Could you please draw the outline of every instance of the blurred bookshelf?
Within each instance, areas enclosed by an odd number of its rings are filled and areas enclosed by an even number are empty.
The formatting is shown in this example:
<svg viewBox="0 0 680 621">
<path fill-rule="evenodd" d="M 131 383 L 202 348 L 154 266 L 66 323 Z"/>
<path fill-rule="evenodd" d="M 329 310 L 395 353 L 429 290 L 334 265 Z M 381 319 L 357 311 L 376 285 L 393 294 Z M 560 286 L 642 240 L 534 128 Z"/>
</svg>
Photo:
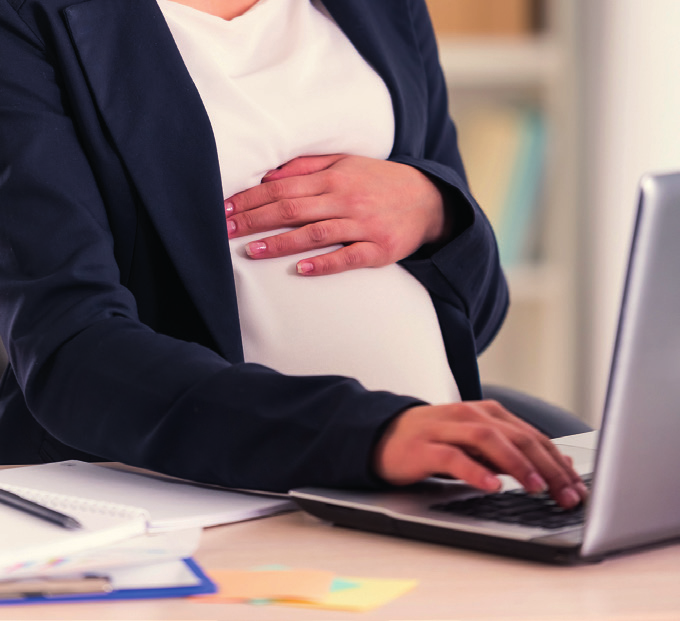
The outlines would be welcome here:
<svg viewBox="0 0 680 621">
<path fill-rule="evenodd" d="M 438 38 L 440 55 L 449 91 L 451 113 L 458 128 L 461 151 L 473 193 L 493 224 L 510 287 L 511 305 L 507 320 L 495 342 L 480 357 L 482 381 L 516 388 L 572 409 L 579 400 L 575 393 L 576 361 L 575 340 L 577 316 L 576 293 L 578 190 L 578 124 L 576 57 L 576 3 L 553 0 L 427 0 Z"/>
</svg>

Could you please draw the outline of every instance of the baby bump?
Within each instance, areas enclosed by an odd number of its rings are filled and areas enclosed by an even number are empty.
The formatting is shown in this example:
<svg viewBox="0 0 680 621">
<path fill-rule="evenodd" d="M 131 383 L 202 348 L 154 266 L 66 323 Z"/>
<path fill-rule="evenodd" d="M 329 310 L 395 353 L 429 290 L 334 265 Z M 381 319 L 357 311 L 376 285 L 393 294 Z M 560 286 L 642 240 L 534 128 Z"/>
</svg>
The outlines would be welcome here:
<svg viewBox="0 0 680 621">
<path fill-rule="evenodd" d="M 385 390 L 418 397 L 433 403 L 459 400 L 457 387 L 449 369 L 437 318 L 428 293 L 416 279 L 396 264 L 378 268 L 366 268 L 321 277 L 303 277 L 296 273 L 295 266 L 300 259 L 331 251 L 339 246 L 274 259 L 254 260 L 248 258 L 244 250 L 245 244 L 263 237 L 259 234 L 230 241 L 245 358 L 249 362 L 258 362 L 287 374 L 306 375 L 332 374 L 354 377 L 371 390 Z"/>
</svg>

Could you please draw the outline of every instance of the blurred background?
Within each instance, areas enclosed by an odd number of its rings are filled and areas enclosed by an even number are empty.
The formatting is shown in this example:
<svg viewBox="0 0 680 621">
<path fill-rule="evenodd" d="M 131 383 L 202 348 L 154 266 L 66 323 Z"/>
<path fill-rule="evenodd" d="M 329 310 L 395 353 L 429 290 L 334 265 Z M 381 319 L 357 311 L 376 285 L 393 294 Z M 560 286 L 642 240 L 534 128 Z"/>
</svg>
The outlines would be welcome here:
<svg viewBox="0 0 680 621">
<path fill-rule="evenodd" d="M 439 40 L 440 54 L 449 89 L 451 113 L 458 126 L 460 145 L 472 189 L 494 225 L 511 289 L 511 310 L 501 334 L 480 359 L 483 381 L 514 387 L 564 406 L 597 427 L 604 398 L 640 178 L 647 171 L 680 170 L 680 2 L 672 0 L 427 0 Z"/>
</svg>

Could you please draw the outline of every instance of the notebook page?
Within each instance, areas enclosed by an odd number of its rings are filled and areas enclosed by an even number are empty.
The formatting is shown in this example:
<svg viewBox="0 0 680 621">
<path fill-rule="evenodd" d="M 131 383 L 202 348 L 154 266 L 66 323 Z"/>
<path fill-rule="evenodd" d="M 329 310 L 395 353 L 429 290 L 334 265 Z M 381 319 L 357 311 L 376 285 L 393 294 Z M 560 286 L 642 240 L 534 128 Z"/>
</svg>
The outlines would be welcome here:
<svg viewBox="0 0 680 621">
<path fill-rule="evenodd" d="M 107 503 L 94 503 L 88 500 L 51 494 L 48 500 L 45 494 L 26 494 L 11 485 L 2 485 L 3 488 L 45 505 L 75 518 L 81 523 L 82 529 L 70 530 L 0 503 L 0 577 L 11 577 L 28 569 L 32 571 L 41 566 L 60 563 L 64 557 L 108 545 L 144 533 L 147 525 L 147 515 L 143 511 L 130 507 L 112 506 Z"/>
<path fill-rule="evenodd" d="M 144 508 L 150 516 L 149 532 L 196 527 L 205 527 L 255 518 L 294 509 L 294 504 L 288 498 L 261 496 L 208 487 L 149 474 L 140 474 L 78 461 L 69 461 L 8 469 L 0 471 L 0 485 L 9 484 L 39 490 L 48 490 L 59 493 Z"/>
</svg>

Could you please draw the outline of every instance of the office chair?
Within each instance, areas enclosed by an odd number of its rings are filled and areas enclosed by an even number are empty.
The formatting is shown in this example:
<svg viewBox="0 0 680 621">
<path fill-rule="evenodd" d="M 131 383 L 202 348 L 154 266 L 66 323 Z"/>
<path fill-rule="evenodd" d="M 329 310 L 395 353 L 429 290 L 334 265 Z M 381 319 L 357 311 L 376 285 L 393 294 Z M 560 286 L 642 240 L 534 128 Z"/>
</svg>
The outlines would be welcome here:
<svg viewBox="0 0 680 621">
<path fill-rule="evenodd" d="M 525 393 L 501 386 L 495 385 L 482 385 L 483 398 L 496 400 L 507 409 L 535 427 L 550 438 L 554 438 L 587 432 L 592 430 L 588 425 L 563 408 L 554 405 Z"/>
</svg>

